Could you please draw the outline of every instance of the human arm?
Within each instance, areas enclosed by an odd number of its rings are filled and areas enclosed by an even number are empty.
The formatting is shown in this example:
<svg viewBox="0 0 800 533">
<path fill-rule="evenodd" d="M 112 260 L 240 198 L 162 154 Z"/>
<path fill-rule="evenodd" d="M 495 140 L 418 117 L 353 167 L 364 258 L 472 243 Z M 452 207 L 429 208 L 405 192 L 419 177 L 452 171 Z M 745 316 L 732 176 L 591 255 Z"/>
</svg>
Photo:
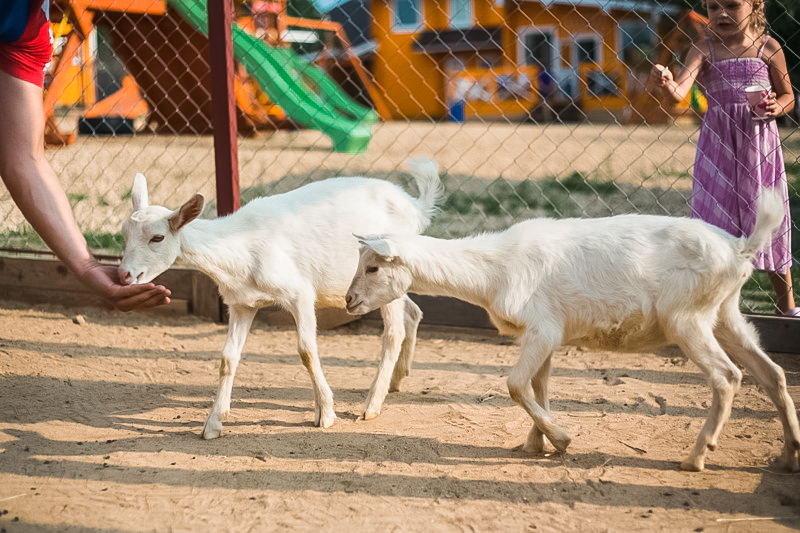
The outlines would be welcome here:
<svg viewBox="0 0 800 533">
<path fill-rule="evenodd" d="M 121 286 L 115 267 L 98 263 L 92 255 L 76 223 L 67 197 L 55 173 L 44 155 L 43 131 L 44 119 L 41 88 L 0 71 L 0 114 L 3 118 L 3 126 L 0 130 L 0 175 L 14 201 L 26 219 L 49 247 L 84 284 L 102 299 L 121 311 L 142 310 L 169 303 L 170 290 L 151 284 Z"/>
<path fill-rule="evenodd" d="M 704 60 L 706 56 L 706 52 L 704 44 L 697 44 L 692 46 L 687 55 L 683 68 L 679 70 L 676 77 L 667 67 L 656 63 L 651 70 L 650 77 L 650 81 L 654 86 L 662 89 L 662 93 L 670 100 L 677 103 L 683 101 L 689 92 L 696 79 Z"/>
</svg>

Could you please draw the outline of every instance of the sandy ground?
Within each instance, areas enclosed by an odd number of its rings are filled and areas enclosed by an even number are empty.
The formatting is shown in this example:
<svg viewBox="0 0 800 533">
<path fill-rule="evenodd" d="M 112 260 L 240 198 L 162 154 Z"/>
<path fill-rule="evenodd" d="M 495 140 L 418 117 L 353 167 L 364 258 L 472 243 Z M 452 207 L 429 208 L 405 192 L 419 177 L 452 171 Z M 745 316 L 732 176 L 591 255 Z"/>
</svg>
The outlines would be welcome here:
<svg viewBox="0 0 800 533">
<path fill-rule="evenodd" d="M 427 329 L 421 332 L 414 369 L 398 393 L 390 394 L 380 417 L 368 422 L 356 420 L 377 365 L 378 329 L 362 321 L 320 334 L 322 363 L 334 393 L 338 419 L 331 429 L 314 428 L 310 381 L 296 354 L 294 331 L 256 323 L 246 345 L 233 394 L 232 412 L 221 438 L 205 442 L 198 436 L 215 394 L 218 360 L 227 327 L 180 313 L 117 314 L 94 308 L 35 307 L 0 302 L 0 532 L 276 531 L 435 532 L 616 531 L 759 532 L 800 530 L 800 475 L 784 473 L 779 462 L 783 435 L 772 404 L 747 376 L 734 404 L 733 414 L 703 473 L 682 473 L 676 466 L 687 454 L 705 418 L 711 395 L 696 367 L 678 353 L 620 355 L 568 347 L 556 353 L 550 389 L 555 420 L 571 432 L 574 439 L 567 455 L 529 456 L 518 450 L 531 424 L 527 415 L 510 401 L 504 380 L 517 357 L 517 347 L 489 332 L 462 332 Z M 793 398 L 800 403 L 800 358 L 773 354 L 785 369 Z"/>
<path fill-rule="evenodd" d="M 223 438 L 203 442 L 198 436 L 215 394 L 218 362 L 227 327 L 178 312 L 122 315 L 95 309 L 32 308 L 0 301 L 0 532 L 145 531 L 617 531 L 784 531 L 800 529 L 800 475 L 785 473 L 778 462 L 783 437 L 774 407 L 747 377 L 716 452 L 710 454 L 705 473 L 691 474 L 678 471 L 705 418 L 711 394 L 698 370 L 679 353 L 623 355 L 566 348 L 555 357 L 551 393 L 554 416 L 574 437 L 568 454 L 530 457 L 518 450 L 531 424 L 527 415 L 510 401 L 504 380 L 517 357 L 517 347 L 489 332 L 422 331 L 414 371 L 387 400 L 381 417 L 368 422 L 356 420 L 377 366 L 378 330 L 371 324 L 355 324 L 321 334 L 321 359 L 336 400 L 337 423 L 326 431 L 314 427 L 310 381 L 295 352 L 295 332 L 257 323 L 246 345 Z M 572 172 L 656 191 L 689 192 L 696 128 L 496 124 L 443 125 L 393 123 L 380 125 L 367 153 L 358 156 L 331 153 L 329 139 L 314 131 L 280 132 L 240 142 L 241 189 L 287 179 L 287 185 L 334 175 L 392 176 L 410 155 L 434 156 L 448 176 L 481 183 L 562 176 Z M 133 138 L 79 139 L 74 145 L 47 153 L 72 198 L 77 219 L 84 230 L 117 232 L 130 211 L 128 195 L 135 172 L 145 172 L 151 185 L 151 201 L 176 207 L 196 192 L 215 198 L 212 142 L 207 138 L 137 136 Z M 793 398 L 800 403 L 800 358 L 774 354 L 786 371 Z M 0 222 L 4 231 L 18 227 L 22 220 L 3 188 L 0 192 Z M 796 133 L 785 138 L 786 159 L 795 160 L 800 146 Z"/>
</svg>

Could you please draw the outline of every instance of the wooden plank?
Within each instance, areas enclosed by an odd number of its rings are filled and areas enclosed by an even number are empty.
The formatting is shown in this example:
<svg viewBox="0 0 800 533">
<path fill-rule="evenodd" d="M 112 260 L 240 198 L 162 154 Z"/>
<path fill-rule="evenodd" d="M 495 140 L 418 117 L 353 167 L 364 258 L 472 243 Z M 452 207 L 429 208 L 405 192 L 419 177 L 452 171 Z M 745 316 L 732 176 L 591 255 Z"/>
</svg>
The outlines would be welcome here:
<svg viewBox="0 0 800 533">
<path fill-rule="evenodd" d="M 111 308 L 91 292 L 59 261 L 53 259 L 8 257 L 0 255 L 0 299 L 24 302 L 32 304 L 43 304 L 47 303 L 66 306 L 97 306 L 105 308 Z M 220 307 L 217 286 L 208 276 L 197 271 L 182 269 L 170 269 L 157 277 L 153 282 L 168 287 L 172 294 L 169 312 L 189 312 L 220 322 Z M 161 308 L 163 312 L 168 312 L 166 308 Z"/>
<path fill-rule="evenodd" d="M 335 328 L 361 319 L 361 317 L 348 314 L 344 309 L 332 308 L 319 308 L 316 310 L 317 320 L 317 326 L 318 330 L 330 330 Z M 270 306 L 259 310 L 255 320 L 275 326 L 295 327 L 295 322 L 293 316 L 288 312 L 277 306 Z M 377 319 L 380 320 L 380 314 Z"/>
<path fill-rule="evenodd" d="M 84 288 L 60 261 L 0 256 L 0 299 L 20 301 L 34 304 L 53 303 L 68 306 L 106 305 Z M 172 291 L 173 299 L 187 302 L 170 307 L 185 308 L 186 312 L 209 318 L 217 322 L 227 322 L 226 311 L 219 297 L 216 283 L 204 274 L 193 270 L 173 268 L 158 276 L 155 281 L 166 286 Z M 452 298 L 424 296 L 410 294 L 411 298 L 419 305 L 423 312 L 423 324 L 438 327 L 451 327 L 481 330 L 495 330 L 484 309 Z M 764 315 L 747 315 L 748 320 L 757 328 L 765 351 L 776 353 L 800 354 L 800 320 Z M 324 308 L 318 310 L 318 326 L 320 330 L 331 329 L 359 319 L 340 309 Z M 292 315 L 278 307 L 268 307 L 259 311 L 256 319 L 272 325 L 294 327 Z M 380 312 L 374 311 L 362 317 L 368 321 L 381 321 Z"/>
<path fill-rule="evenodd" d="M 796 319 L 766 315 L 746 315 L 748 319 L 755 327 L 759 334 L 762 345 L 766 351 L 776 353 L 800 354 L 800 319 Z"/>
<path fill-rule="evenodd" d="M 166 3 L 162 0 L 80 0 L 78 1 L 73 1 L 73 5 L 78 5 L 84 9 L 89 9 L 99 11 L 118 11 L 130 13 L 144 13 L 154 15 L 164 15 L 166 12 Z"/>
<path fill-rule="evenodd" d="M 191 304 L 190 312 L 195 315 L 206 317 L 220 323 L 225 322 L 226 318 L 217 285 L 210 277 L 198 272 L 192 272 L 191 277 L 192 285 L 191 296 L 190 300 Z M 184 273 L 183 277 L 187 277 Z"/>
</svg>

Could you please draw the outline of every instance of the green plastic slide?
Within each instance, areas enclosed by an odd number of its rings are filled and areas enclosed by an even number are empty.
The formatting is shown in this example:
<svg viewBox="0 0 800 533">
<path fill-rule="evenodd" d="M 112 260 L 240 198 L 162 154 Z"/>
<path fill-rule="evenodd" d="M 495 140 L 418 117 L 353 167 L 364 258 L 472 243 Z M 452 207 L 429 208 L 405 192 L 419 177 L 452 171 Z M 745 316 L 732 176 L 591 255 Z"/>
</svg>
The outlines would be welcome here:
<svg viewBox="0 0 800 533">
<path fill-rule="evenodd" d="M 334 150 L 338 152 L 361 153 L 365 151 L 371 139 L 374 125 L 378 120 L 377 113 L 356 103 L 322 70 L 298 57 L 291 49 L 270 47 L 264 41 L 249 34 L 234 24 L 233 29 L 234 56 L 257 81 L 266 94 L 292 118 L 304 126 L 319 130 L 331 138 Z M 180 16 L 205 35 L 209 33 L 206 0 L 167 0 L 168 4 L 179 12 Z"/>
</svg>

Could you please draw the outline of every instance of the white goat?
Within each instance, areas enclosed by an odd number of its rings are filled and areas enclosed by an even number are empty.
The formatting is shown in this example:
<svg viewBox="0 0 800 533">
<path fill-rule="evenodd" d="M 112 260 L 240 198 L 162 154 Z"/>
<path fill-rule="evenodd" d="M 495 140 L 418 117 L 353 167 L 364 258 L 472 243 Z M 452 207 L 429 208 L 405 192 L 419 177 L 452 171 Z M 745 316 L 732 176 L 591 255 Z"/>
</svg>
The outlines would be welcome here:
<svg viewBox="0 0 800 533">
<path fill-rule="evenodd" d="M 127 244 L 119 271 L 123 283 L 147 283 L 170 267 L 175 261 L 206 273 L 218 284 L 221 296 L 229 307 L 229 330 L 221 358 L 219 392 L 201 435 L 208 440 L 220 436 L 223 417 L 229 412 L 233 379 L 250 326 L 259 308 L 276 304 L 292 313 L 297 327 L 299 356 L 310 374 L 315 400 L 315 425 L 327 428 L 335 421 L 332 392 L 323 374 L 317 350 L 315 307 L 344 307 L 346 290 L 358 263 L 358 245 L 352 236 L 354 232 L 385 232 L 418 233 L 427 228 L 442 190 L 435 161 L 411 159 L 408 163 L 420 193 L 419 199 L 412 198 L 402 188 L 383 180 L 358 177 L 334 178 L 316 182 L 286 193 L 254 200 L 229 216 L 212 220 L 198 219 L 205 200 L 198 194 L 175 211 L 149 204 L 145 177 L 137 173 L 132 191 L 133 213 L 122 227 Z M 380 307 L 385 326 L 378 372 L 368 394 L 363 417 L 368 420 L 378 415 L 388 390 L 399 390 L 400 380 L 410 372 L 421 310 L 406 296 Z"/>
<path fill-rule="evenodd" d="M 528 452 L 543 453 L 545 436 L 562 453 L 572 441 L 568 433 L 551 421 L 547 390 L 553 349 L 565 343 L 611 350 L 646 351 L 676 343 L 707 377 L 714 394 L 708 418 L 691 453 L 681 466 L 685 470 L 702 471 L 707 450 L 714 450 L 743 375 L 734 361 L 751 373 L 776 405 L 784 430 L 784 459 L 788 470 L 799 471 L 800 436 L 797 417 L 782 369 L 761 350 L 755 330 L 738 310 L 740 290 L 752 271 L 751 259 L 769 240 L 780 221 L 784 207 L 779 195 L 766 191 L 759 203 L 754 231 L 749 238 L 735 238 L 699 220 L 655 216 L 629 215 L 595 219 L 537 219 L 519 223 L 503 232 L 447 241 L 426 236 L 378 235 L 362 237 L 358 270 L 347 293 L 347 311 L 357 315 L 383 305 L 409 292 L 455 297 L 485 308 L 500 333 L 518 337 L 522 355 L 508 376 L 509 396 L 531 416 L 534 424 L 523 447 Z"/>
</svg>

